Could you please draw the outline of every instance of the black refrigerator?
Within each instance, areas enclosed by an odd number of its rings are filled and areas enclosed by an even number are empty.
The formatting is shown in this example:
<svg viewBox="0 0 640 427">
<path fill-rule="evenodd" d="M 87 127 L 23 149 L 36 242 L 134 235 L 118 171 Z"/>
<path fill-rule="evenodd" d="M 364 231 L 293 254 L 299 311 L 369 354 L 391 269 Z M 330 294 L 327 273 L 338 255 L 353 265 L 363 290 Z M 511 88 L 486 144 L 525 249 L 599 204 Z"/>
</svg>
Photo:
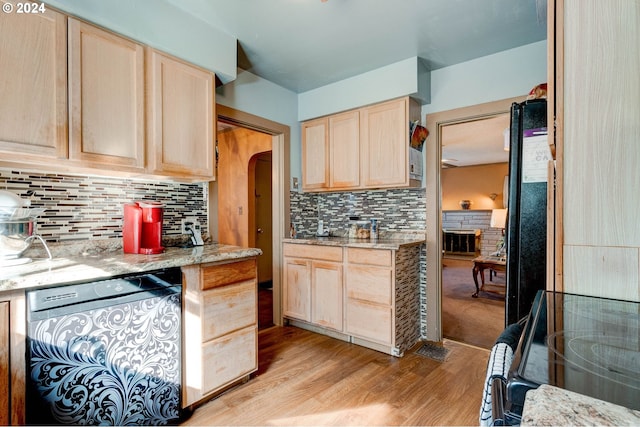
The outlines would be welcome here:
<svg viewBox="0 0 640 427">
<path fill-rule="evenodd" d="M 547 105 L 545 99 L 535 99 L 513 104 L 511 109 L 508 196 L 508 209 L 505 236 L 507 260 L 505 321 L 507 325 L 514 323 L 527 316 L 530 310 L 537 291 L 546 287 L 547 184 L 548 162 L 551 158 L 547 137 Z"/>
</svg>

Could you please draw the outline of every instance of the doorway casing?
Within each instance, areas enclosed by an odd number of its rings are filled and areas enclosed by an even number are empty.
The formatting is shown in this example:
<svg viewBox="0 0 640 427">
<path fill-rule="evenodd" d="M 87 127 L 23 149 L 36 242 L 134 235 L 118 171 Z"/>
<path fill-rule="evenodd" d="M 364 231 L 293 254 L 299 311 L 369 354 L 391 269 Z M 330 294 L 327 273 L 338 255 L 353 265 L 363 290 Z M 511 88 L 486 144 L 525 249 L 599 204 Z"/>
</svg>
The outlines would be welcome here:
<svg viewBox="0 0 640 427">
<path fill-rule="evenodd" d="M 444 127 L 457 124 L 486 118 L 510 112 L 512 103 L 525 101 L 526 96 L 515 97 L 426 115 L 427 128 L 429 132 L 426 147 L 426 197 L 428 202 L 426 208 L 427 247 L 426 264 L 426 281 L 427 285 L 426 294 L 426 339 L 430 341 L 439 342 L 443 341 L 442 322 L 442 215 L 441 169 L 442 151 L 442 131 Z"/>
<path fill-rule="evenodd" d="M 234 125 L 272 135 L 272 181 L 273 185 L 272 198 L 272 225 L 273 237 L 272 242 L 273 264 L 273 322 L 277 325 L 282 325 L 282 309 L 281 305 L 282 285 L 282 239 L 285 235 L 286 226 L 290 223 L 290 196 L 289 192 L 290 172 L 290 130 L 288 126 L 225 106 L 218 104 L 216 110 L 218 118 Z M 217 230 L 218 219 L 216 207 L 212 205 L 217 196 L 214 183 L 209 183 L 209 220 L 210 228 Z"/>
</svg>

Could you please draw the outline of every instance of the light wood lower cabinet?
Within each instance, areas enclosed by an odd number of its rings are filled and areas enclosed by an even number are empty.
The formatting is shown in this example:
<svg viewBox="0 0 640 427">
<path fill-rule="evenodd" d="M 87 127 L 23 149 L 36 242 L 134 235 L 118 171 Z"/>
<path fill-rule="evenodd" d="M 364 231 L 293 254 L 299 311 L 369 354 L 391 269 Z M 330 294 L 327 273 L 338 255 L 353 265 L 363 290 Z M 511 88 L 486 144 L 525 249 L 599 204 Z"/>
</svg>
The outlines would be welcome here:
<svg viewBox="0 0 640 427">
<path fill-rule="evenodd" d="M 396 356 L 400 356 L 420 340 L 420 245 L 408 245 L 393 249 L 342 247 L 311 244 L 283 243 L 284 263 L 284 315 L 292 325 L 329 335 Z"/>
<path fill-rule="evenodd" d="M 0 301 L 0 425 L 25 425 L 25 398 L 26 392 L 25 371 L 25 336 L 26 326 L 25 295 L 24 291 L 16 291 L 5 293 Z"/>
<path fill-rule="evenodd" d="M 285 317 L 289 317 L 305 321 L 311 321 L 311 261 L 307 259 L 301 259 L 284 257 L 284 271 L 285 285 L 283 290 L 284 300 L 283 313 Z"/>
<path fill-rule="evenodd" d="M 0 302 L 0 390 L 9 390 L 10 378 L 9 368 L 10 364 L 9 360 L 10 356 L 9 351 L 9 302 Z M 10 410 L 9 393 L 3 392 L 5 393 L 0 394 L 0 425 L 10 425 Z"/>
<path fill-rule="evenodd" d="M 343 268 L 342 263 L 331 262 L 313 261 L 311 265 L 312 287 L 312 292 L 311 299 L 312 303 L 311 320 L 314 324 L 339 331 L 343 331 Z"/>
<path fill-rule="evenodd" d="M 184 333 L 183 367 L 184 366 L 183 407 L 191 406 L 213 396 L 246 377 L 257 369 L 257 275 L 256 260 L 252 258 L 238 261 L 188 266 L 182 268 L 183 274 L 184 309 L 183 313 Z"/>
<path fill-rule="evenodd" d="M 395 264 L 392 250 L 347 248 L 346 299 L 346 332 L 354 336 L 390 346 L 394 345 L 394 336 L 392 332 L 394 328 L 395 290 Z"/>
<path fill-rule="evenodd" d="M 283 248 L 284 260 L 284 306 L 283 313 L 285 317 L 296 319 L 341 332 L 343 328 L 343 251 L 341 247 L 289 244 L 285 244 Z"/>
</svg>

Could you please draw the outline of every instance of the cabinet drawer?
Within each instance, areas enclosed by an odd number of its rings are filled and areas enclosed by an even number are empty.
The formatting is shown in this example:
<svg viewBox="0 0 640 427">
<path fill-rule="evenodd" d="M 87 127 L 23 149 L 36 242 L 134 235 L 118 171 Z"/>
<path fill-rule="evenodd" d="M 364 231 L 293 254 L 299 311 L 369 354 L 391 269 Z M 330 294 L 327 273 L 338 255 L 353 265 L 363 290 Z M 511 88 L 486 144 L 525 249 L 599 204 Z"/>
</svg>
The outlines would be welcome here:
<svg viewBox="0 0 640 427">
<path fill-rule="evenodd" d="M 205 363 L 202 374 L 203 390 L 202 394 L 205 395 L 222 387 L 254 371 L 257 367 L 257 328 L 252 326 L 203 344 L 202 350 Z"/>
<path fill-rule="evenodd" d="M 349 263 L 365 264 L 392 267 L 392 250 L 375 249 L 347 248 L 347 258 Z"/>
<path fill-rule="evenodd" d="M 374 304 L 348 299 L 346 306 L 346 332 L 351 335 L 389 345 L 392 344 L 392 335 L 393 325 L 391 308 Z"/>
<path fill-rule="evenodd" d="M 241 261 L 224 264 L 216 264 L 204 265 L 202 268 L 202 280 L 201 289 L 204 290 L 210 289 L 256 278 L 256 263 L 255 259 Z"/>
<path fill-rule="evenodd" d="M 349 265 L 347 269 L 346 287 L 347 291 L 347 297 L 388 305 L 392 304 L 393 275 L 391 270 L 386 268 L 365 266 L 359 266 Z"/>
<path fill-rule="evenodd" d="M 343 258 L 343 254 L 342 247 L 316 245 L 302 244 L 283 244 L 283 252 L 284 256 L 299 258 L 308 258 L 316 260 L 322 260 L 338 262 L 342 262 Z"/>
<path fill-rule="evenodd" d="M 255 325 L 257 321 L 257 291 L 255 281 L 251 280 L 228 286 L 220 287 L 209 290 L 202 293 L 202 341 L 204 342 L 250 325 Z"/>
</svg>

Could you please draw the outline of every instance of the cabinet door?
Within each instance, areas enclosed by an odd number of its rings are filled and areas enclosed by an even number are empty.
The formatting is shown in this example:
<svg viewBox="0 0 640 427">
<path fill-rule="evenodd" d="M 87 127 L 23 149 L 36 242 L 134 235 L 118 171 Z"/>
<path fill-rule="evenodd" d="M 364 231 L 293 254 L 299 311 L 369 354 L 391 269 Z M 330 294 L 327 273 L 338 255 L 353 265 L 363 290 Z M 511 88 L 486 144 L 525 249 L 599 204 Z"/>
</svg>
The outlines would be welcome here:
<svg viewBox="0 0 640 427">
<path fill-rule="evenodd" d="M 69 155 L 70 159 L 116 167 L 120 166 L 130 169 L 143 169 L 145 165 L 144 146 L 144 51 L 141 45 L 69 17 L 69 83 L 70 89 L 69 106 L 70 114 Z"/>
<path fill-rule="evenodd" d="M 316 324 L 320 326 L 342 331 L 343 327 L 343 269 L 342 264 L 326 262 L 320 262 L 312 261 L 312 323 Z"/>
<path fill-rule="evenodd" d="M 378 187 L 405 186 L 409 185 L 408 162 L 408 132 L 409 126 L 408 99 L 404 98 L 361 109 L 361 130 L 362 142 L 361 151 L 362 185 L 366 187 Z"/>
<path fill-rule="evenodd" d="M 5 391 L 0 396 L 0 425 L 10 425 L 10 410 L 9 393 L 5 392 L 9 389 L 9 374 L 10 376 L 9 367 L 9 302 L 0 302 L 0 389 Z"/>
<path fill-rule="evenodd" d="M 313 120 L 302 124 L 302 190 L 318 190 L 328 188 L 329 184 L 329 157 L 328 134 L 328 118 L 320 118 L 322 119 Z"/>
<path fill-rule="evenodd" d="M 150 172 L 188 178 L 215 179 L 215 127 L 214 74 L 164 55 L 152 49 L 148 49 L 148 122 L 148 134 Z"/>
<path fill-rule="evenodd" d="M 329 180 L 329 186 L 333 189 L 342 189 L 359 187 L 360 181 L 360 143 L 359 120 L 359 111 L 352 111 L 332 116 L 329 119 L 329 153 L 330 157 Z"/>
<path fill-rule="evenodd" d="M 0 22 L 0 73 L 3 77 L 3 82 L 0 86 L 0 150 L 3 160 L 31 161 L 67 158 L 67 67 L 66 20 L 65 16 L 48 8 L 44 13 L 30 14 L 15 14 L 16 1 L 0 0 L 0 5 L 13 4 L 14 13 L 3 13 Z"/>
<path fill-rule="evenodd" d="M 284 304 L 283 313 L 285 316 L 311 322 L 311 261 L 307 260 L 288 258 L 284 258 L 284 277 L 285 281 L 284 286 Z"/>
<path fill-rule="evenodd" d="M 347 299 L 346 308 L 346 333 L 358 337 L 391 346 L 393 337 L 392 334 L 394 328 L 392 312 L 391 306 L 375 304 L 364 301 L 351 299 Z"/>
</svg>

